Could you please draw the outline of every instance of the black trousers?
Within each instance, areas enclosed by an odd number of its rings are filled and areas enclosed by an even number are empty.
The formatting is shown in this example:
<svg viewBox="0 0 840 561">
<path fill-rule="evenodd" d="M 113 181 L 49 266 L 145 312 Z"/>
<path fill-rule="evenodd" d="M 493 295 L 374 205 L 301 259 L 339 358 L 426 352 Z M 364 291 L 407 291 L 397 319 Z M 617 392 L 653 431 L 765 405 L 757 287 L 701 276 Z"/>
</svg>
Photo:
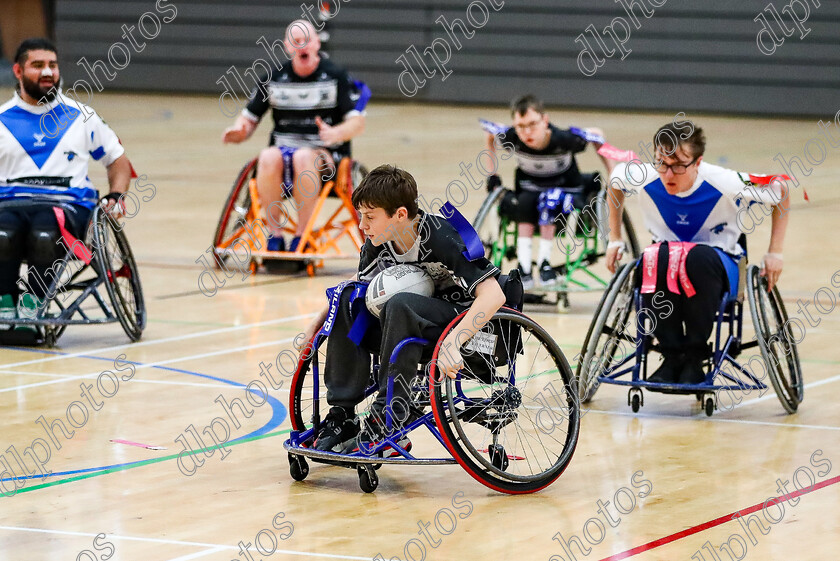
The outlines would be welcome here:
<svg viewBox="0 0 840 561">
<path fill-rule="evenodd" d="M 17 284 L 21 264 L 25 259 L 30 267 L 27 283 L 31 294 L 40 298 L 44 297 L 54 277 L 51 267 L 66 255 L 68 248 L 62 243 L 58 243 L 61 237 L 55 215 L 50 204 L 36 204 L 29 207 L 0 208 L 0 295 L 10 294 L 16 302 L 20 291 Z M 65 210 L 65 226 L 76 238 L 83 239 L 92 211 L 80 206 L 72 206 L 73 211 Z"/>
<path fill-rule="evenodd" d="M 327 388 L 327 400 L 330 405 L 352 408 L 364 399 L 364 391 L 371 379 L 371 352 L 380 355 L 379 384 L 380 391 L 376 400 L 376 407 L 385 408 L 388 374 L 395 375 L 394 388 L 392 396 L 392 411 L 397 418 L 406 418 L 405 405 L 410 405 L 409 386 L 424 353 L 421 345 L 414 344 L 406 345 L 399 354 L 397 362 L 393 366 L 389 366 L 391 354 L 399 342 L 408 337 L 422 337 L 433 343 L 440 337 L 445 327 L 466 308 L 443 300 L 407 293 L 395 294 L 384 306 L 379 321 L 372 324 L 358 346 L 347 337 L 351 324 L 349 298 L 352 288 L 347 286 L 342 293 L 334 326 L 328 339 L 324 381 Z"/>
<path fill-rule="evenodd" d="M 658 256 L 656 288 L 655 293 L 643 295 L 643 304 L 655 319 L 654 335 L 659 342 L 663 354 L 679 354 L 684 353 L 705 358 L 709 353 L 707 342 L 711 334 L 722 296 L 729 288 L 726 272 L 717 252 L 708 245 L 698 244 L 690 250 L 686 258 L 686 272 L 696 292 L 691 298 L 686 296 L 680 284 L 678 294 L 671 293 L 667 286 L 667 273 L 669 257 L 668 243 L 661 243 Z M 637 271 L 637 285 L 641 285 L 641 266 Z"/>
</svg>

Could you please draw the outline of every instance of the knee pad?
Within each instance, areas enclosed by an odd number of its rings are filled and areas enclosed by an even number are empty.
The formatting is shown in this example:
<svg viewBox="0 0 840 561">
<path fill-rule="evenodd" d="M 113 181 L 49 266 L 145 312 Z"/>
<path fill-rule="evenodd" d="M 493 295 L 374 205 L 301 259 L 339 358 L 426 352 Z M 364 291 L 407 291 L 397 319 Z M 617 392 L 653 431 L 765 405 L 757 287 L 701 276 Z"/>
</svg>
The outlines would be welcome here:
<svg viewBox="0 0 840 561">
<path fill-rule="evenodd" d="M 541 192 L 539 196 L 538 208 L 540 225 L 548 225 L 553 224 L 555 219 L 561 214 L 568 214 L 574 209 L 572 196 L 559 187 Z"/>
<path fill-rule="evenodd" d="M 64 249 L 59 246 L 58 243 L 60 236 L 56 230 L 32 229 L 29 234 L 28 246 L 29 250 L 29 258 L 32 264 L 50 264 L 63 253 Z"/>
<path fill-rule="evenodd" d="M 19 237 L 16 231 L 9 228 L 4 228 L 0 227 L 0 261 L 12 259 L 19 254 L 17 239 Z"/>
</svg>

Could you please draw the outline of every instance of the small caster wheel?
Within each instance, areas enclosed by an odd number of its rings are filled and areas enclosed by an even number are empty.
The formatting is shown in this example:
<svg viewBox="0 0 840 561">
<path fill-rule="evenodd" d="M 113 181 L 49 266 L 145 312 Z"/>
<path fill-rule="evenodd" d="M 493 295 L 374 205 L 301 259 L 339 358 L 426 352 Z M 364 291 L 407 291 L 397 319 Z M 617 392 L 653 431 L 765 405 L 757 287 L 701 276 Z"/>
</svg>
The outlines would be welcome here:
<svg viewBox="0 0 840 561">
<path fill-rule="evenodd" d="M 382 466 L 382 464 L 378 463 L 376 464 L 371 464 L 372 469 L 376 471 L 378 471 Z"/>
<path fill-rule="evenodd" d="M 634 394 L 631 398 L 631 408 L 634 413 L 638 412 L 640 410 L 641 402 L 640 397 L 638 394 Z"/>
<path fill-rule="evenodd" d="M 703 393 L 701 392 L 697 392 L 695 395 L 697 401 L 702 403 L 703 399 Z"/>
<path fill-rule="evenodd" d="M 361 489 L 366 493 L 371 493 L 377 489 L 379 483 L 378 476 L 373 468 L 369 466 L 359 466 L 357 469 L 359 477 L 359 484 Z"/>
<path fill-rule="evenodd" d="M 315 266 L 314 262 L 308 262 L 305 267 L 306 269 L 307 274 L 310 278 L 315 276 Z"/>
<path fill-rule="evenodd" d="M 44 342 L 46 347 L 50 348 L 54 347 L 57 341 L 56 330 L 50 327 L 46 327 L 44 331 Z"/>
<path fill-rule="evenodd" d="M 711 417 L 716 407 L 715 406 L 714 399 L 711 397 L 706 397 L 704 403 L 704 409 L 707 416 Z"/>
<path fill-rule="evenodd" d="M 492 466 L 501 471 L 506 471 L 509 465 L 509 461 L 505 450 L 502 445 L 491 444 L 488 450 Z"/>
<path fill-rule="evenodd" d="M 296 481 L 303 481 L 308 476 L 309 470 L 308 464 L 305 458 L 301 456 L 294 455 L 290 453 L 288 456 L 290 468 L 290 476 Z"/>
<path fill-rule="evenodd" d="M 570 303 L 569 298 L 567 293 L 558 293 L 557 300 L 557 311 L 560 313 L 568 313 L 570 309 Z"/>
<path fill-rule="evenodd" d="M 255 259 L 251 259 L 249 263 L 249 270 L 252 275 L 256 275 L 257 271 L 259 265 Z"/>
</svg>

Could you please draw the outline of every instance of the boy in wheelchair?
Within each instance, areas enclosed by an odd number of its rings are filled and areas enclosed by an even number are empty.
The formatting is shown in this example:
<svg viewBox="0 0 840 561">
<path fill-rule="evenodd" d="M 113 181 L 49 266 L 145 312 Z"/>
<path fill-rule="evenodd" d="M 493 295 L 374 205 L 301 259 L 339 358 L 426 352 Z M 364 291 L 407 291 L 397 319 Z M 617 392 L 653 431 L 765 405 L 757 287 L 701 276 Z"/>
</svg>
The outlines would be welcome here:
<svg viewBox="0 0 840 561">
<path fill-rule="evenodd" d="M 751 204 L 762 203 L 772 205 L 772 227 L 769 248 L 763 260 L 763 274 L 767 278 L 769 290 L 773 289 L 782 271 L 782 250 L 788 219 L 788 186 L 777 178 L 767 184 L 767 178 L 733 171 L 704 162 L 705 138 L 702 129 L 689 122 L 662 126 L 654 136 L 655 160 L 653 164 L 623 163 L 615 167 L 610 182 L 609 225 L 611 242 L 606 256 L 608 269 L 614 273 L 624 243 L 619 240 L 620 221 L 625 195 L 638 193 L 646 225 L 656 243 L 644 251 L 636 286 L 641 285 L 642 305 L 655 316 L 653 333 L 659 344 L 663 358 L 662 365 L 646 380 L 659 383 L 697 384 L 704 381 L 703 363 L 711 354 L 707 342 L 712 331 L 721 297 L 739 284 L 738 261 L 747 256 L 738 241 L 742 234 L 740 216 Z"/>
<path fill-rule="evenodd" d="M 488 133 L 488 149 L 495 154 L 497 144 L 514 150 L 517 161 L 515 176 L 515 194 L 502 200 L 500 211 L 519 224 L 516 251 L 520 273 L 525 289 L 533 288 L 532 259 L 532 239 L 536 225 L 539 225 L 540 239 L 537 260 L 541 284 L 547 286 L 557 282 L 557 273 L 551 265 L 551 249 L 558 221 L 562 229 L 563 217 L 574 209 L 583 209 L 600 190 L 600 176 L 597 172 L 590 174 L 580 174 L 574 155 L 585 150 L 587 144 L 603 142 L 602 133 L 597 129 L 561 129 L 551 124 L 541 101 L 532 95 L 526 95 L 513 101 L 511 108 L 513 127 Z M 486 186 L 490 192 L 502 183 L 498 175 L 490 175 Z M 613 162 L 599 154 L 609 174 L 612 169 Z"/>
<path fill-rule="evenodd" d="M 77 236 L 83 239 L 94 208 L 99 196 L 88 178 L 88 162 L 92 158 L 107 167 L 110 190 L 105 203 L 111 208 L 128 189 L 132 169 L 117 136 L 92 109 L 64 96 L 59 89 L 61 83 L 55 45 L 44 39 L 26 39 L 18 48 L 13 69 L 18 82 L 14 98 L 0 107 L 0 253 L 0 319 L 33 318 L 49 299 L 47 292 L 54 262 L 67 254 Z M 22 261 L 28 264 L 27 292 L 22 294 L 18 285 Z M 33 329 L 31 324 L 14 328 L 26 331 Z"/>
<path fill-rule="evenodd" d="M 351 451 L 355 442 L 375 442 L 387 435 L 384 412 L 389 375 L 394 376 L 390 415 L 396 425 L 405 426 L 421 415 L 411 404 L 410 385 L 421 359 L 422 347 L 408 344 L 401 351 L 392 371 L 388 367 L 389 359 L 397 344 L 408 337 L 420 337 L 430 340 L 438 339 L 447 325 L 462 312 L 469 310 L 459 325 L 444 341 L 437 363 L 441 376 L 454 377 L 464 362 L 458 349 L 480 329 L 505 302 L 505 296 L 497 280 L 500 271 L 483 256 L 483 251 L 473 260 L 457 228 L 438 216 L 429 215 L 418 209 L 416 182 L 407 171 L 384 164 L 369 173 L 352 195 L 352 203 L 361 215 L 361 228 L 367 240 L 361 250 L 357 281 L 370 282 L 377 273 L 397 264 L 414 264 L 425 270 L 434 281 L 433 297 L 399 292 L 384 304 L 378 322 L 372 321 L 358 346 L 348 337 L 355 319 L 351 316 L 353 284 L 340 284 L 340 298 L 336 317 L 327 319 L 327 305 L 307 327 L 304 341 L 311 341 L 326 319 L 330 324 L 324 379 L 330 411 L 322 422 L 315 444 L 317 450 L 343 452 Z M 362 430 L 354 407 L 362 401 L 370 379 L 372 352 L 380 355 L 379 393 Z M 406 437 L 399 445 L 407 449 L 410 443 Z"/>
</svg>

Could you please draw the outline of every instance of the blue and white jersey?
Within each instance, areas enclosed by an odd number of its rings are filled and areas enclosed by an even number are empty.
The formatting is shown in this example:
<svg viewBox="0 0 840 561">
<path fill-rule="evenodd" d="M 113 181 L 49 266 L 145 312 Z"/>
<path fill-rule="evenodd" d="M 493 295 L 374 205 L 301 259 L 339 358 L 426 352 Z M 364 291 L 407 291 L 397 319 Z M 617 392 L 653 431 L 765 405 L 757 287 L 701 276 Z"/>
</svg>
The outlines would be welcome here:
<svg viewBox="0 0 840 561">
<path fill-rule="evenodd" d="M 744 250 L 736 243 L 742 232 L 741 222 L 748 206 L 755 203 L 776 204 L 782 199 L 780 185 L 756 185 L 750 181 L 749 174 L 738 172 L 701 161 L 696 180 L 690 190 L 674 195 L 668 194 L 658 173 L 650 164 L 622 163 L 616 166 L 611 175 L 610 185 L 614 188 L 620 188 L 628 197 L 638 193 L 646 227 L 651 232 L 654 242 L 677 241 L 700 243 L 719 248 L 732 255 L 740 255 Z"/>
<path fill-rule="evenodd" d="M 59 94 L 51 104 L 34 106 L 23 101 L 16 92 L 12 99 L 0 107 L 0 198 L 47 195 L 92 208 L 98 199 L 98 194 L 88 177 L 88 165 L 91 158 L 107 167 L 123 154 L 124 150 L 114 132 L 93 110 Z"/>
</svg>

